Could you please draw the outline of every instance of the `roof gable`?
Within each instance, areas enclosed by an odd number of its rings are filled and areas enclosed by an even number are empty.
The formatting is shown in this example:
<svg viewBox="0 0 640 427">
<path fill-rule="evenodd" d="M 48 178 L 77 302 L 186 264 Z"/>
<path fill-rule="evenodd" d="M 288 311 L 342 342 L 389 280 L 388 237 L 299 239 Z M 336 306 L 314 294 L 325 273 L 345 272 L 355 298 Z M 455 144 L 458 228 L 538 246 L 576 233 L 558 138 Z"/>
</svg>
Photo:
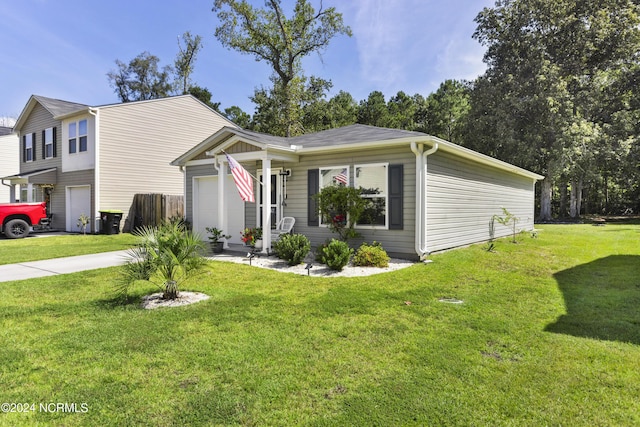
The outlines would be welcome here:
<svg viewBox="0 0 640 427">
<path fill-rule="evenodd" d="M 49 112 L 54 118 L 60 116 L 87 109 L 90 106 L 83 104 L 60 100 L 36 95 L 32 95 L 18 118 L 14 126 L 14 130 L 19 131 L 22 127 L 33 110 L 36 104 L 39 104 Z"/>
</svg>

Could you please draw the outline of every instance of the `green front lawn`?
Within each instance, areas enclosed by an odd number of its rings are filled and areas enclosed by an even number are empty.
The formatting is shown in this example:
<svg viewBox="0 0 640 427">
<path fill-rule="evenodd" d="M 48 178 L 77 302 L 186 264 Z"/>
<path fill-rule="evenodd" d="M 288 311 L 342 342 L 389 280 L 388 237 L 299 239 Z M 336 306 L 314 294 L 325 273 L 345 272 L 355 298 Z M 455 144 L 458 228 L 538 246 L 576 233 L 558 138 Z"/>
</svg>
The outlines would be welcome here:
<svg viewBox="0 0 640 427">
<path fill-rule="evenodd" d="M 208 272 L 186 287 L 211 295 L 211 299 L 186 307 L 145 311 L 133 304 L 114 305 L 111 292 L 118 270 L 114 268 L 3 284 L 0 302 L 0 402 L 35 403 L 35 412 L 0 414 L 0 425 L 203 425 L 357 425 L 546 426 L 640 425 L 640 225 L 575 226 L 544 226 L 537 239 L 522 236 L 518 245 L 499 240 L 496 253 L 485 252 L 482 244 L 432 256 L 434 263 L 364 278 L 314 278 L 213 261 Z M 41 412 L 39 403 L 75 403 L 79 413 Z M 137 299 L 155 288 L 136 288 Z M 462 300 L 462 305 L 438 301 L 443 298 Z"/>
<path fill-rule="evenodd" d="M 58 234 L 52 233 L 47 235 L 40 235 L 34 234 L 22 239 L 12 239 L 0 238 L 0 265 L 79 255 L 121 250 L 130 248 L 136 241 L 136 237 L 128 233 L 109 235 Z"/>
</svg>

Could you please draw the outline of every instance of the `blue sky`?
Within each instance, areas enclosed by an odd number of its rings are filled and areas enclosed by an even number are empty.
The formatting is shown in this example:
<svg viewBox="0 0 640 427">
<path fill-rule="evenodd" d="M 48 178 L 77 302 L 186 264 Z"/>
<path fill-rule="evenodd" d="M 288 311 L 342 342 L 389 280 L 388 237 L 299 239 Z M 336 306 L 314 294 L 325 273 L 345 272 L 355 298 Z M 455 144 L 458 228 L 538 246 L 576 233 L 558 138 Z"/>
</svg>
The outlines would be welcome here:
<svg viewBox="0 0 640 427">
<path fill-rule="evenodd" d="M 164 0 L 155 2 L 136 0 L 85 1 L 81 0 L 0 0 L 0 81 L 2 85 L 0 116 L 17 117 L 32 94 L 93 105 L 101 105 L 119 102 L 106 77 L 107 72 L 114 69 L 116 59 L 127 62 L 145 50 L 159 57 L 161 66 L 173 64 L 178 49 L 177 38 L 186 31 L 202 36 L 204 46 L 195 64 L 194 83 L 209 89 L 215 102 L 221 102 L 221 109 L 236 105 L 253 115 L 253 106 L 249 99 L 256 87 L 269 85 L 270 68 L 264 63 L 255 61 L 253 57 L 223 48 L 214 36 L 218 17 L 211 11 L 213 0 Z M 485 7 L 492 7 L 495 0 L 323 0 L 324 7 L 336 7 L 353 31 L 353 37 L 341 36 L 334 38 L 322 56 L 312 55 L 302 63 L 306 74 L 333 80 L 332 96 L 340 90 L 348 91 L 358 102 L 375 90 L 383 92 L 387 100 L 401 90 L 411 95 L 419 93 L 425 96 L 434 91 L 446 79 L 473 79 L 485 71 L 482 57 L 485 49 L 471 37 L 476 27 L 473 19 Z M 283 7 L 289 17 L 295 0 L 283 0 Z M 262 7 L 264 0 L 250 0 L 255 6 Z M 310 0 L 317 9 L 321 0 Z"/>
</svg>

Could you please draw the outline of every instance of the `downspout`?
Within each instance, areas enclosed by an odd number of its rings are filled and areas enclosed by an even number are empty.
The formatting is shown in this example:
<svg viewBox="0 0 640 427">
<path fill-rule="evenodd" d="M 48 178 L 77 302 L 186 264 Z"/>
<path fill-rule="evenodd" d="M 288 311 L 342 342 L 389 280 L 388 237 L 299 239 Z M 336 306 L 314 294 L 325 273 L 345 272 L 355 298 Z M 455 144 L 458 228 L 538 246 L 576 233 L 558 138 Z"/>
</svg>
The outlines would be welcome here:
<svg viewBox="0 0 640 427">
<path fill-rule="evenodd" d="M 99 218 L 100 187 L 100 172 L 99 139 L 100 141 L 99 134 L 100 130 L 99 121 L 99 110 L 91 108 L 88 109 L 89 114 L 95 117 L 94 124 L 94 186 L 94 223 L 93 225 L 95 234 L 99 231 L 96 222 L 96 218 Z"/>
<path fill-rule="evenodd" d="M 428 150 L 424 152 L 424 144 L 412 142 L 411 147 L 412 152 L 416 155 L 416 194 L 415 245 L 415 250 L 421 261 L 424 260 L 429 253 L 428 247 L 427 230 L 427 200 L 426 196 L 427 188 L 427 157 L 438 150 L 438 143 L 436 143 Z"/>
</svg>

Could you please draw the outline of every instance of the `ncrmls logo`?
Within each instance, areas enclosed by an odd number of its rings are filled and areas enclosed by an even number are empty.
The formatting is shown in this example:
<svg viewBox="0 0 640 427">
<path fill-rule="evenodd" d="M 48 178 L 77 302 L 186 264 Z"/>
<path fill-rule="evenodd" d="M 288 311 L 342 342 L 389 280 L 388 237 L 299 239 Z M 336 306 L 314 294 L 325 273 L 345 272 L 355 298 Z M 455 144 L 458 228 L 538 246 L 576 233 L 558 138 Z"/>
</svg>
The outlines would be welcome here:
<svg viewBox="0 0 640 427">
<path fill-rule="evenodd" d="M 48 403 L 40 403 L 39 412 L 61 413 L 87 413 L 89 409 L 87 403 L 72 403 L 50 402 Z"/>
</svg>

